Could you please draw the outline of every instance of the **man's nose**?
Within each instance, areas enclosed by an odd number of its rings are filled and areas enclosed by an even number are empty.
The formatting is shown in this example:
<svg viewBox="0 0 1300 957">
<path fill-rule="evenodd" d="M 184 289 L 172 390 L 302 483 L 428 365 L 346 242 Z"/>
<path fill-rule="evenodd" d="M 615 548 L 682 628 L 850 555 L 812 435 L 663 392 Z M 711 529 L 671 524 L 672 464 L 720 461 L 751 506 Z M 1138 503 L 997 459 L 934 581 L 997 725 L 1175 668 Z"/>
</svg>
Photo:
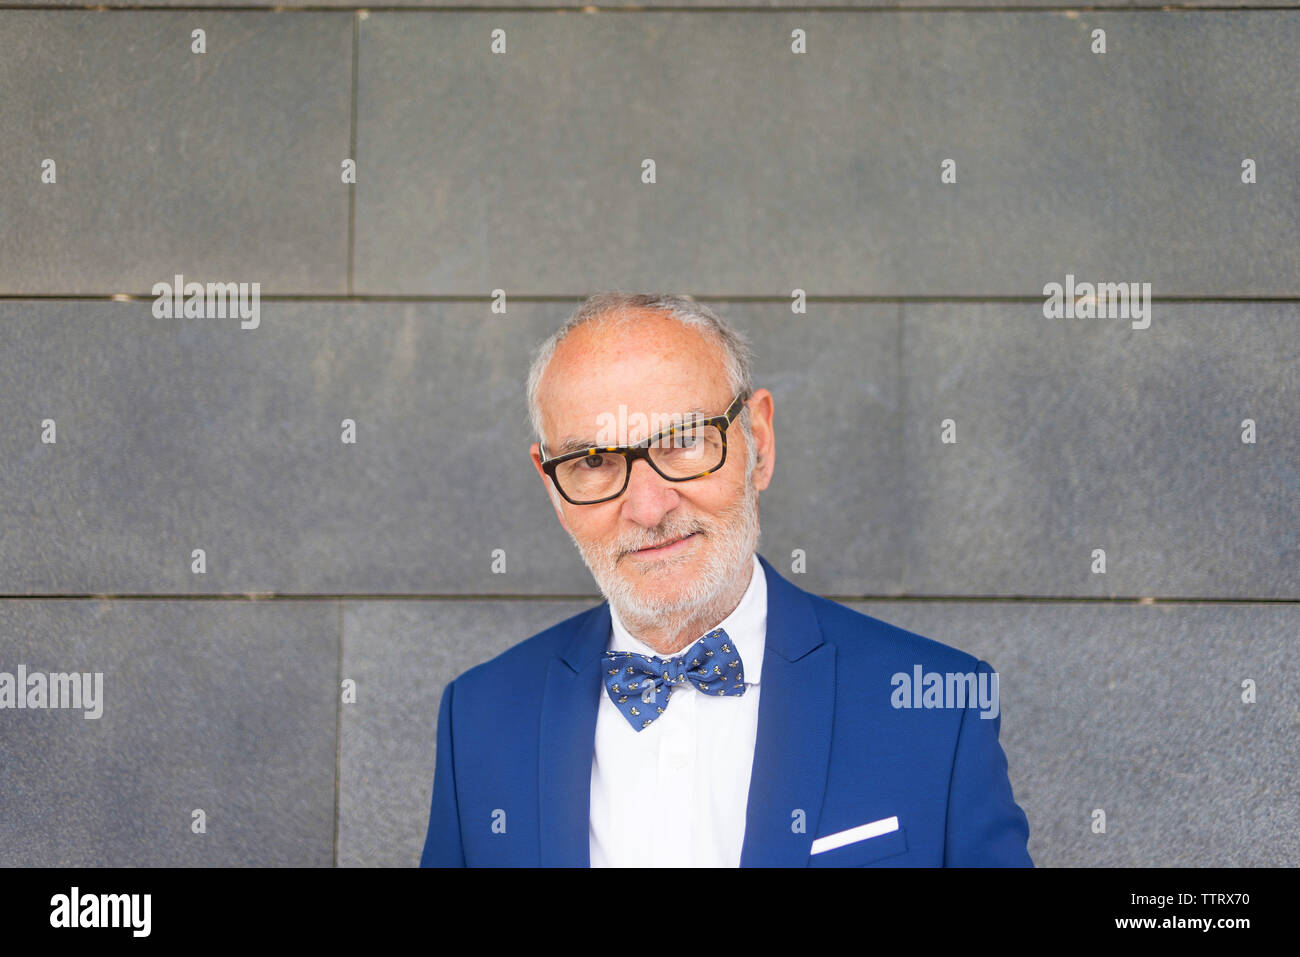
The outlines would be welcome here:
<svg viewBox="0 0 1300 957">
<path fill-rule="evenodd" d="M 662 478 L 646 461 L 638 459 L 632 465 L 627 487 L 623 495 L 623 515 L 641 526 L 652 527 L 658 525 L 666 514 L 678 505 L 679 495 L 672 483 Z"/>
</svg>

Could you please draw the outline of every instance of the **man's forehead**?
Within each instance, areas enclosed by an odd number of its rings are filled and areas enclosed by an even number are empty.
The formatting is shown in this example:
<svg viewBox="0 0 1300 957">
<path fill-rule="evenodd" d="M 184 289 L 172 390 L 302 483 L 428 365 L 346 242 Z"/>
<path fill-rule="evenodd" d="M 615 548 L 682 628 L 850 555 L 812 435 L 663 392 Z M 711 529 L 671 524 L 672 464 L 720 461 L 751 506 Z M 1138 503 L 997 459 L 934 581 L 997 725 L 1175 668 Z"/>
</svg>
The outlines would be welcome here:
<svg viewBox="0 0 1300 957">
<path fill-rule="evenodd" d="M 725 385 L 717 386 L 687 383 L 677 387 L 667 385 L 644 390 L 635 388 L 590 390 L 565 396 L 553 395 L 543 405 L 544 416 L 560 425 L 581 424 L 623 408 L 627 413 L 664 414 L 698 411 L 711 415 L 721 414 L 722 408 L 713 409 L 721 400 L 724 404 L 733 397 L 725 394 Z"/>
<path fill-rule="evenodd" d="M 581 326 L 560 343 L 542 380 L 538 398 L 546 434 L 557 447 L 561 444 L 593 443 L 598 429 L 613 417 L 624 417 L 628 429 L 638 431 L 638 439 L 659 430 L 640 426 L 641 420 L 690 415 L 718 416 L 732 397 L 726 394 L 724 353 L 721 346 L 696 330 L 672 321 L 651 320 L 641 326 Z"/>
</svg>

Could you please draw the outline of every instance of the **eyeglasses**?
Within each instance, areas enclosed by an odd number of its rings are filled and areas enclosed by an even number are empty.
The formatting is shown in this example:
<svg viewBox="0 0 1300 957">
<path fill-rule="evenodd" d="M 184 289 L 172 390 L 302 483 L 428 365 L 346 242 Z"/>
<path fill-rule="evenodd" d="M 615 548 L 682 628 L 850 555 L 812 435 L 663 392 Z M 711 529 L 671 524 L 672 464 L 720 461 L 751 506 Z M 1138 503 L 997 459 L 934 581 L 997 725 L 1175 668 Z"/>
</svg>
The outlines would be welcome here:
<svg viewBox="0 0 1300 957">
<path fill-rule="evenodd" d="M 735 398 L 722 416 L 692 419 L 659 432 L 631 446 L 588 447 L 543 460 L 540 465 L 565 500 L 574 505 L 598 504 L 619 497 L 628 487 L 632 463 L 643 458 L 657 474 L 668 481 L 683 482 L 703 477 L 721 468 L 726 459 L 728 427 L 742 411 L 749 392 L 743 392 Z"/>
</svg>

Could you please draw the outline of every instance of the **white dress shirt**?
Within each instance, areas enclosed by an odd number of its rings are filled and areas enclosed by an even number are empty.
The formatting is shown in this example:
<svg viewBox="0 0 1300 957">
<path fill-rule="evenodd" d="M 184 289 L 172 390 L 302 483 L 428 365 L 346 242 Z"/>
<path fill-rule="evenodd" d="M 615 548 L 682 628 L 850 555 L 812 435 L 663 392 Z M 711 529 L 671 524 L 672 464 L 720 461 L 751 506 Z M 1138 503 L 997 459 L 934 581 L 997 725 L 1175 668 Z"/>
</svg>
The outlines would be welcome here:
<svg viewBox="0 0 1300 957">
<path fill-rule="evenodd" d="M 674 688 L 664 712 L 649 726 L 637 732 L 616 707 L 602 686 L 598 710 L 590 790 L 589 850 L 591 866 L 669 866 L 738 867 L 744 838 L 749 786 L 758 723 L 759 683 L 766 635 L 767 595 L 765 575 L 755 555 L 750 583 L 737 607 L 718 625 L 728 633 L 742 660 L 746 689 L 741 697 L 705 695 L 689 684 Z M 611 605 L 610 650 L 656 655 L 654 650 L 630 634 Z"/>
</svg>

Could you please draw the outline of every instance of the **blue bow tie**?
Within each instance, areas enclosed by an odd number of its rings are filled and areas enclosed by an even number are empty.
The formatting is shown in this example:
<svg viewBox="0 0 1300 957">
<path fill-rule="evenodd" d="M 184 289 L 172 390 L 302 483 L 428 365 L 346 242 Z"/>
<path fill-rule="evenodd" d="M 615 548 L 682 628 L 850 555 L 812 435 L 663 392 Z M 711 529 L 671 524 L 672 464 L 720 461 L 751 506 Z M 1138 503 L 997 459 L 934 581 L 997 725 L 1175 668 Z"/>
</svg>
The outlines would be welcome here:
<svg viewBox="0 0 1300 957">
<path fill-rule="evenodd" d="M 707 634 L 682 654 L 668 659 L 629 652 L 606 651 L 605 686 L 611 700 L 637 732 L 646 728 L 663 713 L 673 690 L 688 683 L 703 693 L 717 696 L 745 694 L 745 687 L 742 661 L 727 633 L 719 628 Z"/>
</svg>

